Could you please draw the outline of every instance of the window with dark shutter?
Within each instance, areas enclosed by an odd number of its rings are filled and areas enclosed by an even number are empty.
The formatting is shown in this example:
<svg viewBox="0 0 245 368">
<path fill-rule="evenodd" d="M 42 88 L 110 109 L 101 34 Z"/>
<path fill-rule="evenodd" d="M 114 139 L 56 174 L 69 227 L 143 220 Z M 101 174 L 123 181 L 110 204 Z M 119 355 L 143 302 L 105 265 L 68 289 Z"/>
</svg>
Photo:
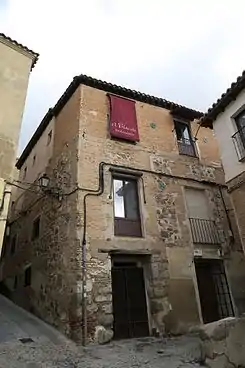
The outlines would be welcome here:
<svg viewBox="0 0 245 368">
<path fill-rule="evenodd" d="M 119 177 L 113 177 L 113 187 L 114 209 L 114 229 L 115 235 L 141 237 L 142 233 L 140 215 L 139 208 L 138 185 L 137 179 L 131 179 Z"/>
</svg>

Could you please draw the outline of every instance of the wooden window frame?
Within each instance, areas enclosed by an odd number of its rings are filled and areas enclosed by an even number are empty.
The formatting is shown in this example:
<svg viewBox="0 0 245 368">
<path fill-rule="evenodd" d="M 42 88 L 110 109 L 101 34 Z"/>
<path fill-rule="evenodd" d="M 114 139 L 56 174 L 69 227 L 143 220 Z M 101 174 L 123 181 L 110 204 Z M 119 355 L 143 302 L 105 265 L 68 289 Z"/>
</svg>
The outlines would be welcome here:
<svg viewBox="0 0 245 368">
<path fill-rule="evenodd" d="M 138 182 L 138 177 L 137 177 L 130 175 L 126 175 L 118 173 L 112 176 L 113 196 L 114 219 L 114 235 L 117 236 L 140 237 L 142 237 L 142 226 L 141 222 L 140 203 L 139 191 Z M 136 197 L 137 203 L 137 219 L 135 220 L 125 217 L 126 218 L 120 217 L 116 217 L 115 214 L 115 210 L 114 189 L 114 180 L 120 180 L 124 182 L 124 181 L 133 182 L 135 183 Z"/>
<path fill-rule="evenodd" d="M 239 134 L 240 138 L 244 148 L 245 150 L 245 127 L 242 127 L 240 123 L 240 116 L 245 114 L 245 108 L 243 108 L 234 118 L 238 134 Z"/>
<path fill-rule="evenodd" d="M 189 122 L 174 119 L 174 127 L 176 135 L 176 137 L 178 145 L 179 154 L 184 155 L 186 155 L 192 157 L 198 157 L 197 154 L 197 152 L 195 142 L 192 136 L 191 128 Z M 179 140 L 177 136 L 177 131 L 176 129 L 178 124 L 186 126 L 187 128 L 189 139 L 187 139 L 183 137 L 182 140 Z M 188 144 L 184 142 L 183 141 L 183 140 L 187 140 L 191 143 Z"/>
</svg>

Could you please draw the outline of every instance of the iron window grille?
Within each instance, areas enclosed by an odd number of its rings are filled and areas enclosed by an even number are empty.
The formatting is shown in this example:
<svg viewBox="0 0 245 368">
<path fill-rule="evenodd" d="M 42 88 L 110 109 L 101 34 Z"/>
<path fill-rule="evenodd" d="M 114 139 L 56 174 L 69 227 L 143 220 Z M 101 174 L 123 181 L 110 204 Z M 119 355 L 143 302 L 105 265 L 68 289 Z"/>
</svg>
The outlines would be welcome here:
<svg viewBox="0 0 245 368">
<path fill-rule="evenodd" d="M 193 243 L 206 244 L 220 244 L 220 239 L 219 235 L 218 230 L 214 221 L 213 220 L 205 219 L 193 218 L 189 218 L 192 237 Z"/>
</svg>

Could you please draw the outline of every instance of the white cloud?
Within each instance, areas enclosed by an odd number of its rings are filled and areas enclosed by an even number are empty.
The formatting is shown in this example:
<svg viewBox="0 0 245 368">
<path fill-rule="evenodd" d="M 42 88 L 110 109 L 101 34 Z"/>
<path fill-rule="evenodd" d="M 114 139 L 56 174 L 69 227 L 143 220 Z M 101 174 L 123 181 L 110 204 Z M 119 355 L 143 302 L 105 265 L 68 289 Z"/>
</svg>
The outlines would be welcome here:
<svg viewBox="0 0 245 368">
<path fill-rule="evenodd" d="M 245 3 L 235 0 L 231 1 L 191 0 L 75 0 L 66 1 L 61 0 L 8 0 L 8 7 L 2 23 L 2 28 L 5 33 L 40 53 L 40 59 L 32 73 L 23 124 L 21 143 L 21 149 L 26 142 L 49 107 L 54 105 L 74 76 L 81 73 L 90 75 L 164 97 L 194 108 L 205 109 L 242 70 L 245 61 L 243 21 L 245 8 Z"/>
</svg>

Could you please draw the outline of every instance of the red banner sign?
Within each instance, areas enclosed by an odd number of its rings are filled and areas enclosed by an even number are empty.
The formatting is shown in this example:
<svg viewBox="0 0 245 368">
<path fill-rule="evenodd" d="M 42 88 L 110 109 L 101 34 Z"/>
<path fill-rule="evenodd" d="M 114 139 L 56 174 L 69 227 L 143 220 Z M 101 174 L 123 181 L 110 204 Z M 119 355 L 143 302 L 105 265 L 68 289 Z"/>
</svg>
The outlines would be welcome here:
<svg viewBox="0 0 245 368">
<path fill-rule="evenodd" d="M 139 136 L 136 116 L 135 105 L 134 101 L 123 98 L 113 95 L 108 95 L 110 103 L 110 132 L 111 136 L 122 139 L 132 141 L 139 141 Z"/>
</svg>

